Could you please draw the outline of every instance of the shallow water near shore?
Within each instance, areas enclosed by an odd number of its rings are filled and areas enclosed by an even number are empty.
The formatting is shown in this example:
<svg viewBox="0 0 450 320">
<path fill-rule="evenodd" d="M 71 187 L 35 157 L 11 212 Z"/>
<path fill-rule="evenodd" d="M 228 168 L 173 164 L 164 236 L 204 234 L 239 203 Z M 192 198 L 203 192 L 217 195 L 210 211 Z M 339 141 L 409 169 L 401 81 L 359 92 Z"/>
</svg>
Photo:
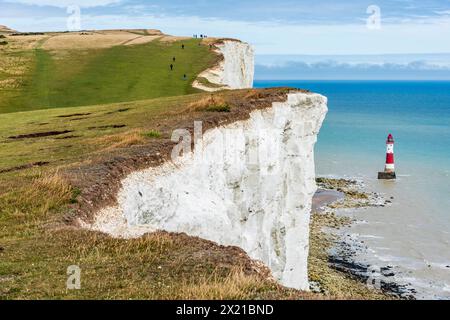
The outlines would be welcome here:
<svg viewBox="0 0 450 320">
<path fill-rule="evenodd" d="M 362 244 L 364 250 L 358 250 L 355 258 L 360 262 L 381 267 L 392 266 L 397 283 L 410 285 L 416 292 L 415 297 L 419 299 L 450 299 L 450 147 L 450 82 L 340 81 L 255 81 L 255 87 L 291 86 L 309 90 L 323 94 L 329 98 L 329 113 L 321 130 L 316 148 L 316 170 L 318 176 L 357 178 L 364 182 L 367 190 L 379 193 L 393 203 L 384 207 L 373 207 L 355 210 L 347 210 L 343 213 L 354 217 L 360 221 L 350 228 L 342 231 L 344 237 L 355 239 Z M 399 178 L 395 181 L 377 181 L 377 172 L 383 170 L 385 155 L 385 141 L 388 133 L 393 133 L 395 140 L 396 171 Z"/>
<path fill-rule="evenodd" d="M 312 200 L 312 206 L 311 211 L 312 213 L 321 211 L 328 205 L 333 203 L 334 202 L 344 198 L 344 193 L 333 190 L 328 190 L 319 188 L 315 194 Z"/>
</svg>

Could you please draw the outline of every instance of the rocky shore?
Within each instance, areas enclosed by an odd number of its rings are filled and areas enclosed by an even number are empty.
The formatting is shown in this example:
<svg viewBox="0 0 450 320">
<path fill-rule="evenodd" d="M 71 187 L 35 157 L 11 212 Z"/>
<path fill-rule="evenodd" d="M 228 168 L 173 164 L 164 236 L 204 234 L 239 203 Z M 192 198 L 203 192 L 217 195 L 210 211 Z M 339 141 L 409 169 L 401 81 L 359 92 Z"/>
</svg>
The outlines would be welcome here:
<svg viewBox="0 0 450 320">
<path fill-rule="evenodd" d="M 366 192 L 362 183 L 355 180 L 320 178 L 316 180 L 319 188 L 317 197 L 326 192 L 336 192 L 336 200 L 321 206 L 313 206 L 311 221 L 309 267 L 309 277 L 312 291 L 321 293 L 327 296 L 332 296 L 343 299 L 414 299 L 414 291 L 407 286 L 398 284 L 393 281 L 395 274 L 392 266 L 384 266 L 380 268 L 362 263 L 356 259 L 356 254 L 367 249 L 363 241 L 352 237 L 344 231 L 358 221 L 342 212 L 346 210 L 371 206 L 389 206 L 393 199 L 385 199 L 379 194 Z"/>
</svg>

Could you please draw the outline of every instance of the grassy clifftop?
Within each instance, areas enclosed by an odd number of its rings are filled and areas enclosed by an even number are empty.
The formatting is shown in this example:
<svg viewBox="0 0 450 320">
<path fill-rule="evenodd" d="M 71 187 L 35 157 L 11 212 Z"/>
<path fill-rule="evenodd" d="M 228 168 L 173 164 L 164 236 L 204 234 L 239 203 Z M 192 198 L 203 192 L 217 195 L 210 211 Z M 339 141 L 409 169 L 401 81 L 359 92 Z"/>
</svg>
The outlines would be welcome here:
<svg viewBox="0 0 450 320">
<path fill-rule="evenodd" d="M 107 201 L 113 194 L 119 178 L 131 170 L 159 163 L 161 154 L 173 145 L 169 138 L 173 129 L 193 127 L 193 120 L 204 120 L 204 128 L 245 116 L 248 110 L 247 98 L 264 104 L 265 97 L 278 96 L 278 90 L 261 94 L 249 90 L 212 94 L 201 93 L 190 86 L 199 73 L 215 64 L 218 58 L 210 49 L 209 42 L 193 39 L 170 37 L 153 30 L 95 31 L 94 32 L 31 34 L 5 37 L 6 44 L 0 47 L 0 299 L 73 299 L 128 299 L 132 298 L 167 299 L 195 299 L 310 298 L 314 295 L 284 288 L 270 279 L 268 270 L 249 259 L 245 252 L 237 248 L 219 246 L 211 242 L 181 234 L 155 233 L 136 239 L 115 239 L 103 234 L 82 229 L 75 223 L 81 212 L 92 215 L 98 199 Z M 67 268 L 72 265 L 81 267 L 81 290 L 66 290 Z"/>
<path fill-rule="evenodd" d="M 96 299 L 193 299 L 197 298 L 212 299 L 313 298 L 313 294 L 286 289 L 272 281 L 266 268 L 251 261 L 243 251 L 237 248 L 219 246 L 211 242 L 181 234 L 159 233 L 150 234 L 138 239 L 115 239 L 103 234 L 81 229 L 74 222 L 78 210 L 115 192 L 109 182 L 130 170 L 162 161 L 164 151 L 173 145 L 170 139 L 172 130 L 178 128 L 192 128 L 194 120 L 203 119 L 205 128 L 246 116 L 249 108 L 269 106 L 273 100 L 281 99 L 287 90 L 249 90 L 223 92 L 212 95 L 205 93 L 124 103 L 0 114 L 0 298 L 9 299 L 55 298 L 60 299 L 84 298 Z M 66 290 L 67 266 L 78 265 L 82 271 L 82 286 L 80 290 Z"/>
<path fill-rule="evenodd" d="M 200 92 L 192 87 L 192 83 L 200 72 L 214 65 L 218 58 L 200 39 L 178 38 L 132 30 L 124 31 L 85 32 L 81 33 L 7 36 L 7 45 L 0 46 L 0 113 L 4 113 L 52 108 L 58 108 L 131 101 L 170 96 L 176 96 Z M 171 63 L 174 68 L 170 69 Z"/>
</svg>

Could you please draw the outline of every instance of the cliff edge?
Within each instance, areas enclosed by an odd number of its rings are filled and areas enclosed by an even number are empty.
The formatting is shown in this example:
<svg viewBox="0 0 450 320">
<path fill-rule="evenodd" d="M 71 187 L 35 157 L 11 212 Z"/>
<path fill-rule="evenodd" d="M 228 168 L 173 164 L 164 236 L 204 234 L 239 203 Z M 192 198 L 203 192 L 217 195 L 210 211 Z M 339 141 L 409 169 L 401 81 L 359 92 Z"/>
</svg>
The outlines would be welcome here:
<svg viewBox="0 0 450 320">
<path fill-rule="evenodd" d="M 207 41 L 216 54 L 218 54 L 221 58 L 215 66 L 201 73 L 193 83 L 193 87 L 206 91 L 211 92 L 228 89 L 245 89 L 253 87 L 254 73 L 254 49 L 247 43 L 232 39 L 220 39 L 213 41 Z"/>
<path fill-rule="evenodd" d="M 117 205 L 108 207 L 100 211 L 88 228 L 108 233 L 116 237 L 138 237 L 146 233 L 162 230 L 172 232 L 179 232 L 213 241 L 222 245 L 237 246 L 245 250 L 252 259 L 260 260 L 270 268 L 274 277 L 284 286 L 308 291 L 307 260 L 309 248 L 309 225 L 312 198 L 316 190 L 313 151 L 317 136 L 327 111 L 327 99 L 320 95 L 303 92 L 290 92 L 284 101 L 272 103 L 271 107 L 251 111 L 248 119 L 235 121 L 225 125 L 210 128 L 197 140 L 194 152 L 189 153 L 158 166 L 132 173 L 122 180 L 117 199 Z"/>
</svg>

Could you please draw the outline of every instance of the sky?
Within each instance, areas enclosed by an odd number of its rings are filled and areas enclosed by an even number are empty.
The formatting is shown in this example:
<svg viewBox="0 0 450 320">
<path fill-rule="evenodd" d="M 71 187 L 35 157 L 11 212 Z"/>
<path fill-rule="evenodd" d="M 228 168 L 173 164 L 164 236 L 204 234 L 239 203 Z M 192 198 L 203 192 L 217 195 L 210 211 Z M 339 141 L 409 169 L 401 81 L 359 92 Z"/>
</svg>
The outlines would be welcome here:
<svg viewBox="0 0 450 320">
<path fill-rule="evenodd" d="M 294 77 L 297 72 L 309 77 L 315 74 L 327 79 L 339 72 L 358 77 L 366 71 L 380 77 L 450 79 L 450 0 L 338 0 L 269 0 L 161 0 L 155 1 L 129 0 L 0 0 L 0 23 L 20 31 L 58 31 L 67 30 L 67 20 L 74 11 L 67 7 L 76 4 L 80 9 L 81 29 L 140 28 L 157 28 L 168 34 L 179 35 L 206 34 L 210 36 L 231 37 L 246 41 L 254 46 L 257 56 L 257 77 L 270 78 L 272 74 L 278 77 Z"/>
</svg>

